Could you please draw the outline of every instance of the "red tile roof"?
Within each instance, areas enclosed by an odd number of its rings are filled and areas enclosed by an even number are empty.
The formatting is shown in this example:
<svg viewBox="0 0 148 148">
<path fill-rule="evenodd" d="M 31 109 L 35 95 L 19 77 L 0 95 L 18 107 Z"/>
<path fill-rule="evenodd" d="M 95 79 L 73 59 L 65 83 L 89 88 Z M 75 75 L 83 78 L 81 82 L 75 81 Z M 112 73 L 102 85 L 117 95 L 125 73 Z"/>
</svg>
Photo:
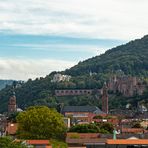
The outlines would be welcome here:
<svg viewBox="0 0 148 148">
<path fill-rule="evenodd" d="M 145 131 L 141 128 L 122 128 L 122 133 L 143 133 Z"/>
<path fill-rule="evenodd" d="M 74 139 L 66 138 L 66 143 L 71 144 L 80 144 L 93 143 L 104 143 L 105 145 L 106 141 L 106 138 L 100 138 L 92 139 L 88 138 L 80 139 Z"/>
<path fill-rule="evenodd" d="M 119 139 L 115 140 L 111 139 L 108 139 L 106 143 L 111 145 L 114 144 L 119 144 L 123 145 L 121 144 L 125 145 L 123 144 L 132 145 L 136 144 L 139 145 L 148 145 L 148 139 L 131 139 L 133 140 L 129 139 Z"/>
<path fill-rule="evenodd" d="M 27 145 L 28 144 L 35 145 L 39 145 L 37 144 L 42 145 L 42 144 L 45 145 L 49 145 L 50 144 L 49 140 L 26 140 Z"/>
</svg>

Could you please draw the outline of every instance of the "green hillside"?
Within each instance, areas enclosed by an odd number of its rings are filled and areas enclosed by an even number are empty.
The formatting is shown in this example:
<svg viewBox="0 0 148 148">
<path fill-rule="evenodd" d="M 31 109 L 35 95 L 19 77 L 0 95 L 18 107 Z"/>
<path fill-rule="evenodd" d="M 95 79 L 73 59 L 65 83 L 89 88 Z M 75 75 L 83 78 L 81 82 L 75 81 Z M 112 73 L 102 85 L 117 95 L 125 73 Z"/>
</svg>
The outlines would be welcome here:
<svg viewBox="0 0 148 148">
<path fill-rule="evenodd" d="M 67 74 L 69 74 L 75 76 L 80 75 L 84 75 L 90 72 L 103 73 L 107 73 L 121 69 L 126 75 L 129 75 L 142 76 L 147 77 L 148 75 L 148 35 L 140 39 L 135 40 L 128 43 L 109 50 L 105 52 L 105 54 L 91 58 L 83 62 L 81 62 L 77 65 L 64 72 Z"/>
<path fill-rule="evenodd" d="M 51 83 L 51 79 L 56 72 L 53 72 L 44 78 L 38 78 L 35 80 L 29 80 L 25 83 L 21 84 L 19 87 L 15 88 L 18 106 L 23 109 L 31 105 L 46 105 L 50 107 L 54 107 L 58 106 L 58 103 L 72 104 L 75 105 L 78 103 L 78 105 L 87 105 L 87 103 L 91 105 L 96 105 L 100 106 L 100 103 L 96 103 L 98 102 L 96 94 L 84 96 L 78 96 L 80 97 L 75 96 L 68 100 L 69 97 L 59 98 L 54 96 L 54 90 L 57 89 L 91 89 L 89 88 L 97 89 L 102 87 L 103 82 L 107 80 L 111 75 L 117 71 L 121 70 L 127 75 L 131 75 L 143 78 L 146 82 L 148 79 L 148 36 L 146 36 L 141 39 L 136 40 L 109 50 L 103 54 L 99 56 L 94 57 L 87 60 L 79 63 L 75 66 L 71 68 L 61 72 L 61 73 L 73 76 L 69 82 Z M 135 103 L 135 101 L 146 100 L 146 104 L 148 101 L 148 94 L 147 91 L 144 95 L 135 99 L 133 98 L 128 98 L 126 99 L 121 96 L 111 96 L 111 102 L 109 102 L 110 108 L 121 107 L 128 102 Z M 0 91 L 0 112 L 7 111 L 7 103 L 12 91 L 12 86 L 7 86 L 6 88 Z M 90 74 L 91 71 L 91 76 Z"/>
<path fill-rule="evenodd" d="M 13 80 L 0 80 L 0 90 L 4 88 L 5 88 L 6 85 L 11 85 L 13 82 Z"/>
</svg>

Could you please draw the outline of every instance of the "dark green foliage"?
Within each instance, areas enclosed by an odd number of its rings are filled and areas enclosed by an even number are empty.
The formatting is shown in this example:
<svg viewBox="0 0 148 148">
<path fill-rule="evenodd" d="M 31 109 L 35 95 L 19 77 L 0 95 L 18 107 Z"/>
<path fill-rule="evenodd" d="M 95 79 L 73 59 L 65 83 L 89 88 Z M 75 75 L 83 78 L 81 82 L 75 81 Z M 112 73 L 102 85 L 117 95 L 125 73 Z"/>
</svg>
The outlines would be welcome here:
<svg viewBox="0 0 148 148">
<path fill-rule="evenodd" d="M 105 131 L 109 133 L 112 133 L 114 128 L 112 124 L 108 122 L 102 122 L 100 123 L 96 123 L 96 125 L 100 127 L 101 131 L 100 133 L 103 133 Z"/>
<path fill-rule="evenodd" d="M 13 81 L 14 80 L 0 80 L 0 90 L 4 88 L 5 88 L 6 85 L 12 85 Z"/>
<path fill-rule="evenodd" d="M 69 131 L 69 132 L 73 132 L 84 133 L 99 133 L 100 130 L 98 126 L 95 125 L 97 124 L 79 124 L 81 125 L 76 125 L 71 127 Z"/>
<path fill-rule="evenodd" d="M 0 148 L 27 148 L 27 147 L 21 144 L 22 143 L 14 142 L 13 140 L 8 137 L 0 137 Z"/>
<path fill-rule="evenodd" d="M 83 106 L 88 105 L 93 106 L 94 105 L 98 106 L 99 105 L 99 101 L 97 97 L 92 95 L 86 95 L 82 96 L 72 96 L 68 97 L 70 96 L 66 97 L 58 97 L 57 100 L 66 102 L 68 104 L 66 105 L 77 106 Z"/>
<path fill-rule="evenodd" d="M 67 148 L 68 147 L 66 143 L 62 141 L 52 140 L 51 139 L 52 147 L 53 148 Z"/>
<path fill-rule="evenodd" d="M 16 118 L 19 113 L 20 112 L 16 112 L 12 113 L 8 115 L 8 119 L 6 119 L 10 122 L 16 123 Z"/>
<path fill-rule="evenodd" d="M 111 73 L 120 69 L 121 70 L 127 75 L 131 75 L 142 76 L 147 77 L 148 73 L 147 68 L 148 70 L 148 36 L 146 36 L 143 38 L 138 40 L 132 41 L 124 45 L 122 45 L 107 51 L 106 53 L 99 56 L 94 57 L 87 60 L 83 62 L 81 62 L 77 65 L 68 70 L 65 71 L 66 74 L 69 74 L 74 76 L 81 75 L 85 75 L 89 73 L 90 71 L 92 72 L 101 74 L 101 73 L 105 74 L 107 73 Z"/>
<path fill-rule="evenodd" d="M 69 132 L 73 132 L 84 133 L 112 133 L 113 129 L 113 125 L 110 123 L 92 123 L 90 124 L 83 124 L 72 126 L 69 130 Z"/>
<path fill-rule="evenodd" d="M 18 137 L 22 139 L 40 139 L 63 138 L 65 133 L 66 129 L 65 123 L 64 123 L 62 115 L 53 109 L 49 109 L 48 107 L 42 106 L 36 106 L 32 107 L 29 107 L 26 111 L 19 113 L 18 117 L 17 115 L 18 130 Z"/>
</svg>

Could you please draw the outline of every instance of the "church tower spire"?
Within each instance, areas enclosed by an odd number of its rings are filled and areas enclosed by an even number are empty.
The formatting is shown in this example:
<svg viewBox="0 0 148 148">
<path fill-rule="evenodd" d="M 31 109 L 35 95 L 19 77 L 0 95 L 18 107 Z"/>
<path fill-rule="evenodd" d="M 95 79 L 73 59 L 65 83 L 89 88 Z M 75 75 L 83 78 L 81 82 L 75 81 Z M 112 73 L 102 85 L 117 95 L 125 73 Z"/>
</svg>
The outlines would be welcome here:
<svg viewBox="0 0 148 148">
<path fill-rule="evenodd" d="M 14 90 L 9 100 L 8 105 L 8 113 L 11 113 L 16 112 L 17 108 L 16 107 L 16 98 Z"/>
</svg>

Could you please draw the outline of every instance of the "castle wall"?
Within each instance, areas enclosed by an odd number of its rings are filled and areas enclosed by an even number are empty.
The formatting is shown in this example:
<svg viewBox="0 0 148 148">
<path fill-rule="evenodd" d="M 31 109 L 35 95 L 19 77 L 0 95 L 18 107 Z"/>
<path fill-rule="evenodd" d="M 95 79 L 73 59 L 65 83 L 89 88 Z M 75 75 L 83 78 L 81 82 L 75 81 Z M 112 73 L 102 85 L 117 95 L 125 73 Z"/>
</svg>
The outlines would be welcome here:
<svg viewBox="0 0 148 148">
<path fill-rule="evenodd" d="M 81 89 L 83 90 L 79 89 L 81 90 L 55 90 L 55 95 L 58 96 L 70 96 L 83 95 L 92 94 L 94 90 L 92 89 Z M 99 91 L 100 93 L 100 90 L 96 90 Z"/>
<path fill-rule="evenodd" d="M 136 78 L 137 77 L 124 76 L 120 77 L 114 76 L 111 78 L 110 79 L 110 80 L 108 84 L 109 88 L 108 86 L 109 90 L 110 90 L 114 92 L 114 93 L 118 91 L 119 92 L 123 94 L 124 96 L 129 97 L 134 95 L 135 94 L 142 95 L 144 91 L 145 87 L 146 86 L 142 85 L 137 84 L 141 81 Z"/>
</svg>

